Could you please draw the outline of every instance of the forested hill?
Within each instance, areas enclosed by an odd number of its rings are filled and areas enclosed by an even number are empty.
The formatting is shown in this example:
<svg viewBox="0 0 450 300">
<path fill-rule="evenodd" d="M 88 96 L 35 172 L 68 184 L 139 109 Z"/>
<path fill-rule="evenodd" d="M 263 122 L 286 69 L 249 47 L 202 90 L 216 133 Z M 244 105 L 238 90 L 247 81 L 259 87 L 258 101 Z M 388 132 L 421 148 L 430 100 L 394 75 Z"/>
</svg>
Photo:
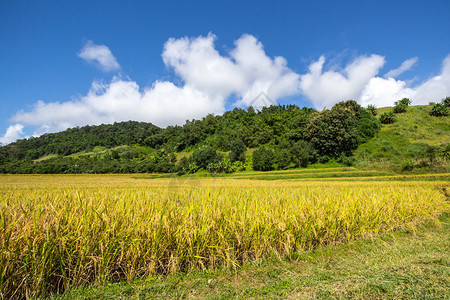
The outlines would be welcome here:
<svg viewBox="0 0 450 300">
<path fill-rule="evenodd" d="M 20 140 L 0 148 L 0 173 L 71 173 L 138 172 L 172 172 L 187 169 L 191 171 L 207 167 L 206 163 L 248 163 L 252 169 L 252 161 L 246 161 L 243 153 L 249 149 L 258 148 L 264 157 L 268 156 L 269 169 L 294 167 L 307 164 L 321 159 L 325 160 L 338 157 L 349 156 L 357 146 L 373 137 L 380 130 L 380 122 L 371 112 L 363 108 L 353 100 L 337 103 L 332 109 L 319 112 L 310 108 L 301 108 L 295 105 L 263 107 L 259 112 L 250 107 L 246 110 L 236 108 L 220 116 L 208 115 L 200 120 L 187 121 L 183 126 L 170 126 L 164 129 L 148 123 L 131 121 L 105 125 L 74 128 L 61 132 Z"/>
</svg>

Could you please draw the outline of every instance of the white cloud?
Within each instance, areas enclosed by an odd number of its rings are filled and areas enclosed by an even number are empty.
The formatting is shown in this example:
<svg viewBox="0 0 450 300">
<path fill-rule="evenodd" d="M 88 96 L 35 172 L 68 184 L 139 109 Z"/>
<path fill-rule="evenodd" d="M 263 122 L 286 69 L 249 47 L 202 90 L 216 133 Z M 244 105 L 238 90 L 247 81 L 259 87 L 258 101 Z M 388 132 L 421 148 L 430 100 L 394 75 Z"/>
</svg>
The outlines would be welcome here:
<svg viewBox="0 0 450 300">
<path fill-rule="evenodd" d="M 82 49 L 78 55 L 81 58 L 89 63 L 93 63 L 102 70 L 106 72 L 113 71 L 120 69 L 120 66 L 116 59 L 107 46 L 103 45 L 95 45 L 92 41 L 88 41 Z"/>
<path fill-rule="evenodd" d="M 140 91 L 136 82 L 120 80 L 116 78 L 110 84 L 94 83 L 87 95 L 78 100 L 63 102 L 45 103 L 39 100 L 30 112 L 18 112 L 11 120 L 38 127 L 34 134 L 39 135 L 46 132 L 52 132 L 64 130 L 71 127 L 89 124 L 94 125 L 132 120 L 151 122 L 159 126 L 164 126 L 184 123 L 187 119 L 198 118 L 210 113 L 220 113 L 224 111 L 224 102 L 220 99 L 211 99 L 203 93 L 188 86 L 178 87 L 170 82 L 155 82 L 153 86 Z"/>
<path fill-rule="evenodd" d="M 414 94 L 411 98 L 413 104 L 427 104 L 430 102 L 439 102 L 443 98 L 450 96 L 450 54 L 444 60 L 442 66 L 441 72 L 440 74 L 429 79 L 414 89 Z"/>
<path fill-rule="evenodd" d="M 206 37 L 170 39 L 166 42 L 162 56 L 164 63 L 173 69 L 183 82 L 181 87 L 167 81 L 157 81 L 150 87 L 140 88 L 135 81 L 116 78 L 109 84 L 94 82 L 87 95 L 73 101 L 45 103 L 39 100 L 30 111 L 19 111 L 11 120 L 27 125 L 38 127 L 33 134 L 38 135 L 47 132 L 53 132 L 76 126 L 132 120 L 151 122 L 159 126 L 164 126 L 184 123 L 187 119 L 200 118 L 209 113 L 220 114 L 224 112 L 227 99 L 232 95 L 236 96 L 240 104 L 259 106 L 251 101 L 263 92 L 273 100 L 298 93 L 300 77 L 289 69 L 285 59 L 281 57 L 270 58 L 265 54 L 262 44 L 251 35 L 244 35 L 235 42 L 235 48 L 226 56 L 221 55 L 214 47 L 215 36 L 210 34 Z M 88 49 L 104 47 L 91 44 Z"/>
<path fill-rule="evenodd" d="M 257 107 L 286 96 L 302 93 L 320 110 L 325 106 L 329 108 L 339 101 L 354 99 L 363 105 L 374 104 L 379 107 L 390 105 L 395 101 L 405 97 L 410 98 L 414 104 L 426 104 L 450 95 L 450 55 L 444 60 L 441 73 L 412 88 L 406 81 L 376 76 L 385 63 L 384 57 L 375 54 L 357 57 L 342 69 L 325 67 L 325 56 L 321 57 L 310 65 L 307 73 L 300 76 L 288 68 L 286 60 L 282 57 L 268 57 L 262 44 L 252 35 L 244 35 L 234 42 L 235 47 L 225 55 L 219 53 L 214 44 L 216 37 L 211 34 L 194 38 L 170 39 L 165 43 L 162 58 L 167 67 L 171 68 L 183 83 L 179 87 L 170 81 L 157 81 L 147 87 L 141 87 L 135 82 L 129 79 L 114 78 L 110 83 L 94 82 L 86 95 L 69 101 L 57 102 L 37 101 L 30 110 L 17 112 L 11 119 L 16 124 L 9 127 L 0 142 L 7 143 L 23 136 L 24 125 L 35 127 L 34 135 L 64 130 L 70 127 L 132 120 L 149 122 L 162 127 L 169 125 L 182 124 L 189 119 L 198 119 L 209 113 L 222 114 L 230 98 L 237 99 L 235 105 L 252 105 Z M 79 54 L 83 59 L 96 62 L 105 70 L 118 69 L 119 65 L 107 47 L 95 45 L 90 41 Z M 417 59 L 413 58 L 405 61 L 398 69 L 388 72 L 395 75 L 412 67 Z M 255 102 L 255 98 L 262 99 L 263 103 Z"/>
<path fill-rule="evenodd" d="M 24 126 L 21 124 L 16 124 L 8 127 L 5 134 L 1 137 L 0 138 L 0 144 L 5 145 L 15 141 L 18 139 L 23 138 L 23 130 Z"/>
<path fill-rule="evenodd" d="M 366 107 L 367 105 L 372 104 L 378 107 L 393 106 L 394 102 L 397 100 L 405 98 L 410 98 L 415 93 L 411 88 L 407 88 L 405 82 L 391 78 L 386 79 L 378 77 L 373 77 L 369 82 L 363 91 L 359 101 L 361 105 Z"/>
<path fill-rule="evenodd" d="M 323 67 L 325 62 L 325 57 L 321 56 L 318 61 L 311 64 L 308 73 L 301 76 L 301 81 L 300 86 L 303 94 L 311 100 L 316 108 L 320 109 L 326 106 L 329 108 L 339 101 L 351 99 L 358 100 L 362 92 L 371 79 L 377 74 L 384 63 L 384 57 L 374 54 L 370 56 L 362 56 L 357 58 L 345 67 L 343 71 L 339 72 L 333 70 L 323 71 Z"/>
<path fill-rule="evenodd" d="M 391 70 L 384 75 L 385 78 L 390 78 L 390 77 L 394 78 L 405 72 L 409 70 L 417 63 L 418 59 L 417 57 L 413 57 L 404 61 L 399 68 Z"/>
<path fill-rule="evenodd" d="M 433 77 L 414 87 L 408 87 L 405 81 L 396 80 L 392 77 L 387 79 L 376 77 L 372 78 L 364 90 L 360 98 L 362 105 L 373 104 L 379 107 L 386 106 L 392 106 L 394 102 L 405 97 L 410 98 L 413 105 L 422 105 L 427 104 L 430 102 L 438 102 L 443 98 L 450 95 L 450 55 L 444 59 L 441 72 L 439 75 Z"/>
<path fill-rule="evenodd" d="M 266 93 L 272 100 L 299 93 L 299 75 L 289 69 L 285 59 L 281 57 L 270 58 L 265 53 L 262 44 L 254 37 L 250 35 L 244 35 L 235 42 L 235 48 L 226 56 L 221 56 L 214 46 L 215 35 L 210 34 L 206 37 L 199 37 L 195 39 L 184 38 L 180 39 L 170 39 L 165 45 L 162 56 L 166 65 L 172 67 L 176 73 L 183 79 L 186 85 L 202 91 L 212 97 L 226 98 L 232 94 L 238 95 L 239 100 L 237 104 L 254 105 L 253 100 L 262 92 Z"/>
<path fill-rule="evenodd" d="M 315 107 L 320 109 L 326 106 L 329 108 L 338 102 L 350 99 L 356 100 L 362 105 L 374 104 L 378 107 L 388 106 L 392 106 L 394 102 L 405 97 L 409 98 L 414 105 L 427 104 L 431 101 L 436 102 L 450 94 L 450 55 L 444 60 L 441 73 L 415 86 L 409 86 L 408 81 L 396 80 L 393 76 L 398 75 L 409 69 L 417 62 L 417 58 L 409 59 L 403 62 L 399 68 L 388 72 L 388 78 L 384 78 L 377 76 L 378 72 L 384 66 L 384 58 L 378 55 L 358 57 L 341 71 L 329 70 L 324 71 L 325 57 L 321 57 L 310 65 L 308 73 L 301 76 L 301 82 L 300 86 L 303 94 L 310 99 Z"/>
</svg>

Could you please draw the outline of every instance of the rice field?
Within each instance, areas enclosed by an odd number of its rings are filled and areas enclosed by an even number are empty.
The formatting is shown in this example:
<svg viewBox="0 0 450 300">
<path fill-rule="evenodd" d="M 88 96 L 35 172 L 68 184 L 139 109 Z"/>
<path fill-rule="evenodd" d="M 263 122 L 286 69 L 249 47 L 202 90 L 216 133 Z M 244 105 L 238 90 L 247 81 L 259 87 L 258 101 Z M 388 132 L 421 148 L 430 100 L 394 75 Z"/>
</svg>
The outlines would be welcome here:
<svg viewBox="0 0 450 300">
<path fill-rule="evenodd" d="M 412 230 L 423 222 L 437 220 L 438 216 L 449 209 L 445 191 L 449 188 L 448 173 L 428 181 L 419 176 L 406 181 L 392 180 L 386 181 L 354 180 L 338 181 L 311 179 L 274 180 L 270 181 L 226 178 L 195 178 L 137 179 L 130 175 L 16 175 L 0 176 L 0 287 L 2 298 L 33 298 L 66 291 L 71 288 L 95 283 L 100 284 L 125 280 L 142 279 L 158 274 L 167 274 L 224 267 L 238 268 L 245 263 L 271 257 L 281 258 L 295 252 L 300 253 L 325 244 L 337 244 L 361 238 L 369 238 L 382 233 L 408 228 Z"/>
</svg>

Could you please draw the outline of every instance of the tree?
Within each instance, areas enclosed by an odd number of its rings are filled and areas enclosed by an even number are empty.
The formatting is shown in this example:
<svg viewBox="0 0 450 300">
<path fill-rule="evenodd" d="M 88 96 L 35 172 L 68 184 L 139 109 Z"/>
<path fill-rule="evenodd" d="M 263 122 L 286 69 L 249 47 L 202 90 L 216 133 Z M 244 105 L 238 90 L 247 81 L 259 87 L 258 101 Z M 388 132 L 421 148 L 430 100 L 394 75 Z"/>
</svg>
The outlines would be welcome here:
<svg viewBox="0 0 450 300">
<path fill-rule="evenodd" d="M 215 149 L 211 147 L 206 147 L 206 148 L 195 150 L 192 155 L 192 159 L 195 164 L 200 168 L 206 169 L 209 164 L 212 163 L 218 162 L 221 158 L 217 153 Z"/>
<path fill-rule="evenodd" d="M 353 100 L 338 103 L 329 110 L 324 109 L 323 111 L 312 115 L 304 132 L 304 138 L 311 143 L 321 156 L 326 155 L 332 157 L 338 157 L 342 154 L 349 155 L 367 136 L 361 139 L 360 134 L 365 123 L 369 124 L 369 127 L 373 127 L 372 133 L 366 129 L 366 134 L 373 136 L 378 129 L 379 124 L 372 115 Z"/>
<path fill-rule="evenodd" d="M 292 159 L 291 151 L 290 151 L 287 149 L 280 149 L 282 150 L 278 150 L 275 156 L 276 156 L 276 162 L 278 166 L 278 169 L 286 169 L 291 165 Z"/>
<path fill-rule="evenodd" d="M 246 147 L 244 143 L 241 139 L 240 139 L 233 141 L 231 144 L 231 151 L 229 154 L 229 158 L 231 162 L 240 161 L 244 162 L 245 160 L 245 156 L 244 154 L 246 150 Z"/>
<path fill-rule="evenodd" d="M 316 154 L 314 149 L 311 144 L 305 141 L 305 140 L 301 140 L 291 146 L 291 154 L 292 160 L 296 167 L 307 167 L 309 163 L 315 162 L 316 158 Z"/>
<path fill-rule="evenodd" d="M 262 146 L 261 147 L 254 151 L 253 154 L 252 159 L 253 165 L 253 169 L 259 171 L 266 171 L 273 170 L 273 165 L 275 161 L 275 155 L 273 151 L 273 150 L 265 148 L 266 147 Z"/>
</svg>

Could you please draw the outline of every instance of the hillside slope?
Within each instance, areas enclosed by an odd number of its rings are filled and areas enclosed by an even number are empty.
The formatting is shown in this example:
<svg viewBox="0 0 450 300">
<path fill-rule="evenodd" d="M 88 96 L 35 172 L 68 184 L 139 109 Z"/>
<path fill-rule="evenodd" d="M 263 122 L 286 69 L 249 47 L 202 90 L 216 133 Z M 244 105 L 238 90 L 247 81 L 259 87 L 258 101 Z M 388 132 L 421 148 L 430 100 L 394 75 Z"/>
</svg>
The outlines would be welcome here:
<svg viewBox="0 0 450 300">
<path fill-rule="evenodd" d="M 300 108 L 294 105 L 267 107 L 260 111 L 235 109 L 220 116 L 209 115 L 200 120 L 187 121 L 184 126 L 173 126 L 163 129 L 151 124 L 133 121 L 104 125 L 69 129 L 63 132 L 22 140 L 0 148 L 0 173 L 142 173 L 149 172 L 168 173 L 172 172 L 193 173 L 202 168 L 206 170 L 209 163 L 216 164 L 213 172 L 249 169 L 257 169 L 252 162 L 254 150 L 264 146 L 268 148 L 261 159 L 268 159 L 267 170 L 303 167 L 312 163 L 326 163 L 331 159 L 332 164 L 351 165 L 365 169 L 424 172 L 449 172 L 450 117 L 430 117 L 431 106 L 410 106 L 405 113 L 396 114 L 397 122 L 380 126 L 378 119 L 381 114 L 393 109 L 389 107 L 378 109 L 378 118 L 373 118 L 371 114 L 353 101 L 339 102 L 330 110 L 325 110 L 319 113 L 309 108 Z M 238 144 L 246 153 L 245 157 L 241 154 L 234 157 L 227 155 Z M 196 161 L 193 154 L 206 149 L 203 153 L 198 153 Z M 230 164 L 236 159 L 240 160 L 236 166 Z"/>
<path fill-rule="evenodd" d="M 404 170 L 408 170 L 421 168 L 427 172 L 436 167 L 442 169 L 439 171 L 449 171 L 445 157 L 448 158 L 450 147 L 450 117 L 446 116 L 438 117 L 430 116 L 431 105 L 426 105 L 422 106 L 410 106 L 405 113 L 396 114 L 397 120 L 392 124 L 384 124 L 376 136 L 367 142 L 360 145 L 354 153 L 357 162 L 357 166 L 365 167 Z M 392 110 L 391 106 L 378 109 L 378 115 Z M 430 168 L 430 162 L 434 162 L 434 166 Z"/>
</svg>

